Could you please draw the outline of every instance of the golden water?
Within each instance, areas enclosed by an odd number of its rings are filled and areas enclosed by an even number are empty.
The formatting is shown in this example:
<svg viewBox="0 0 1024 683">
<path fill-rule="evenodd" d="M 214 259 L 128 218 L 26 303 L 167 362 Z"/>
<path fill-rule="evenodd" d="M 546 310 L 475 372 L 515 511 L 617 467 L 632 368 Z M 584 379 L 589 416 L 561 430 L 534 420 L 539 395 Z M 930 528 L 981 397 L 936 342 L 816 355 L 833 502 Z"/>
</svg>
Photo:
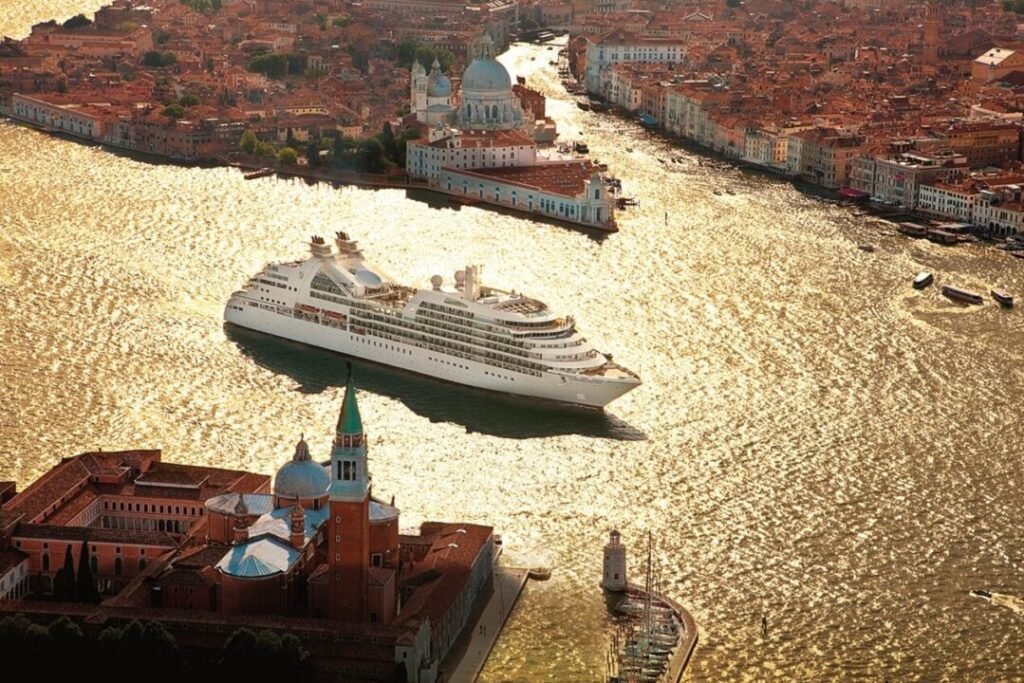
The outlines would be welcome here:
<svg viewBox="0 0 1024 683">
<path fill-rule="evenodd" d="M 966 309 L 908 286 L 917 270 L 934 270 L 939 281 L 985 291 L 994 284 L 1024 296 L 1024 263 L 983 247 L 944 248 L 894 235 L 890 226 L 801 194 L 787 183 L 704 164 L 615 117 L 579 112 L 559 89 L 544 47 L 516 47 L 502 59 L 548 93 L 564 137 L 585 139 L 642 205 L 621 216 L 621 232 L 606 239 L 471 208 L 434 207 L 395 191 L 367 191 L 269 179 L 247 182 L 236 171 L 156 165 L 0 122 L 0 374 L 4 404 L 0 417 L 0 477 L 29 482 L 61 457 L 96 448 L 160 447 L 171 460 L 274 471 L 304 431 L 315 453 L 326 456 L 345 371 L 342 358 L 222 327 L 221 312 L 227 296 L 267 261 L 304 257 L 307 236 L 345 228 L 399 281 L 421 284 L 471 263 L 485 263 L 487 282 L 532 293 L 576 319 L 595 344 L 641 375 L 645 384 L 600 414 L 565 412 L 358 364 L 361 408 L 371 436 L 375 494 L 396 499 L 409 526 L 427 518 L 492 523 L 505 538 L 510 564 L 553 566 L 552 581 L 530 584 L 485 672 L 484 681 L 597 681 L 604 671 L 605 609 L 597 584 L 606 531 L 617 526 L 636 548 L 645 530 L 654 530 L 664 591 L 691 607 L 703 630 L 692 680 L 1005 680 L 1024 677 L 1024 623 L 1017 612 L 968 597 L 971 587 L 1024 595 L 1021 464 L 1024 313 L 987 305 Z M 96 9 L 99 0 L 30 0 L 0 3 L 0 32 L 23 36 L 32 22 Z M 769 615 L 770 637 L 760 638 L 761 614 Z M 856 249 L 862 241 L 878 245 L 875 254 Z"/>
</svg>

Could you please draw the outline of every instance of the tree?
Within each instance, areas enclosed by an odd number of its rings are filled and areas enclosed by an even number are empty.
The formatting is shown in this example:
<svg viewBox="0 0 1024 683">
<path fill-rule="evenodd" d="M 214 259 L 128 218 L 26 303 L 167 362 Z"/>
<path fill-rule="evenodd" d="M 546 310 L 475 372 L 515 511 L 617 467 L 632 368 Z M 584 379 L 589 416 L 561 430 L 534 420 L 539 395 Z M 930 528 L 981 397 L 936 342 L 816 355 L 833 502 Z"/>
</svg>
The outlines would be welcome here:
<svg viewBox="0 0 1024 683">
<path fill-rule="evenodd" d="M 246 628 L 240 628 L 230 635 L 223 648 L 224 652 L 221 663 L 224 669 L 238 673 L 249 670 L 252 665 L 256 654 L 258 641 L 256 634 L 251 630 Z"/>
<path fill-rule="evenodd" d="M 158 68 L 176 63 L 176 55 L 172 52 L 161 52 L 154 50 L 144 53 L 142 61 L 143 65 L 152 68 Z"/>
<path fill-rule="evenodd" d="M 287 69 L 288 75 L 301 75 L 305 73 L 308 59 L 305 55 L 291 54 L 286 55 L 288 65 Z"/>
<path fill-rule="evenodd" d="M 250 130 L 246 130 L 241 137 L 240 147 L 244 153 L 253 154 L 255 151 L 258 141 L 255 134 Z"/>
<path fill-rule="evenodd" d="M 201 100 L 197 96 L 190 94 L 186 94 L 179 99 L 178 104 L 183 107 L 189 107 L 197 105 L 201 103 Z"/>
<path fill-rule="evenodd" d="M 277 155 L 277 151 L 274 145 L 260 141 L 258 141 L 254 150 L 257 155 L 270 159 L 275 159 Z"/>
<path fill-rule="evenodd" d="M 248 70 L 255 73 L 262 73 L 271 78 L 279 79 L 283 78 L 287 75 L 289 68 L 289 59 L 285 54 L 258 54 L 251 59 L 247 66 Z"/>
<path fill-rule="evenodd" d="M 57 571 L 54 580 L 54 596 L 57 601 L 73 601 L 75 598 L 75 580 L 74 563 L 70 544 L 65 545 L 65 555 L 63 567 Z"/>
<path fill-rule="evenodd" d="M 743 0 L 726 0 L 726 5 L 731 8 L 737 8 L 741 6 Z"/>
<path fill-rule="evenodd" d="M 405 68 L 410 68 L 416 58 L 416 52 L 421 43 L 413 38 L 407 38 L 399 44 L 397 54 L 397 60 L 398 66 Z"/>
<path fill-rule="evenodd" d="M 61 616 L 50 624 L 47 630 L 49 638 L 53 645 L 53 650 L 63 657 L 68 656 L 73 657 L 82 649 L 84 638 L 81 628 L 67 616 Z"/>
<path fill-rule="evenodd" d="M 159 668 L 164 676 L 171 672 L 177 665 L 178 646 L 174 637 L 160 621 L 150 621 L 143 627 L 142 640 L 142 645 L 140 653 L 149 664 Z"/>
<path fill-rule="evenodd" d="M 308 164 L 311 167 L 318 167 L 322 165 L 321 160 L 321 153 L 322 149 L 321 140 L 310 140 L 306 145 L 304 153 Z"/>
<path fill-rule="evenodd" d="M 88 546 L 88 542 L 83 540 L 80 551 L 78 572 L 76 584 L 77 592 L 77 597 L 80 602 L 91 603 L 100 603 L 100 597 L 92 571 Z"/>
<path fill-rule="evenodd" d="M 92 20 L 87 17 L 84 14 L 80 13 L 65 21 L 62 25 L 62 27 L 69 30 L 73 30 L 88 26 L 93 23 Z"/>
<path fill-rule="evenodd" d="M 358 147 L 360 164 L 360 169 L 372 173 L 378 173 L 383 171 L 385 164 L 383 147 L 380 141 L 375 138 L 370 138 L 360 142 Z"/>
<path fill-rule="evenodd" d="M 109 626 L 100 633 L 97 639 L 97 643 L 101 655 L 109 661 L 113 661 L 120 656 L 124 646 L 124 630 L 114 626 Z"/>
<path fill-rule="evenodd" d="M 397 157 L 398 148 L 396 139 L 392 130 L 390 122 L 385 122 L 382 132 L 378 138 L 380 140 L 385 156 L 390 160 L 394 161 Z"/>
<path fill-rule="evenodd" d="M 277 154 L 277 160 L 279 164 L 287 166 L 295 165 L 298 160 L 298 154 L 294 148 L 285 146 Z"/>
<path fill-rule="evenodd" d="M 184 108 L 177 104 L 173 104 L 166 107 L 162 112 L 163 115 L 175 119 L 180 119 L 184 117 L 185 113 Z"/>
<path fill-rule="evenodd" d="M 280 646 L 278 659 L 286 669 L 293 672 L 300 671 L 307 663 L 308 657 L 308 653 L 303 647 L 301 642 L 298 637 L 291 633 L 285 633 L 280 638 Z"/>
</svg>

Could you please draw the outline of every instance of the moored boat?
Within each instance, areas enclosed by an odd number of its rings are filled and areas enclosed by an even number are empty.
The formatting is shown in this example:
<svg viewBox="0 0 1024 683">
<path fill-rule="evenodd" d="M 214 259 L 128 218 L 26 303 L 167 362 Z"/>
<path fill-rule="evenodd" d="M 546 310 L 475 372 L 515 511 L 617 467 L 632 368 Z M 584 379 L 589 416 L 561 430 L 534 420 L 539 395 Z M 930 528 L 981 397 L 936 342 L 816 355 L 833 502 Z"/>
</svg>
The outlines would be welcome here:
<svg viewBox="0 0 1024 683">
<path fill-rule="evenodd" d="M 863 243 L 858 245 L 858 248 L 862 251 L 872 253 L 875 251 L 875 245 L 868 243 Z"/>
<path fill-rule="evenodd" d="M 1012 256 L 1019 259 L 1024 259 L 1024 251 L 1013 251 L 1009 253 Z"/>
<path fill-rule="evenodd" d="M 1014 296 L 1005 290 L 994 288 L 990 290 L 992 296 L 1001 306 L 1012 307 L 1014 304 Z"/>
<path fill-rule="evenodd" d="M 942 294 L 951 299 L 974 305 L 979 305 L 983 303 L 982 296 L 973 292 L 952 286 L 947 285 L 942 287 Z"/>
<path fill-rule="evenodd" d="M 913 281 L 913 287 L 916 289 L 922 289 L 930 285 L 934 281 L 934 277 L 931 272 L 923 271 L 916 275 Z"/>
<path fill-rule="evenodd" d="M 916 223 L 908 222 L 902 222 L 897 226 L 897 230 L 901 233 L 913 237 L 926 237 L 928 233 L 927 227 Z"/>
</svg>

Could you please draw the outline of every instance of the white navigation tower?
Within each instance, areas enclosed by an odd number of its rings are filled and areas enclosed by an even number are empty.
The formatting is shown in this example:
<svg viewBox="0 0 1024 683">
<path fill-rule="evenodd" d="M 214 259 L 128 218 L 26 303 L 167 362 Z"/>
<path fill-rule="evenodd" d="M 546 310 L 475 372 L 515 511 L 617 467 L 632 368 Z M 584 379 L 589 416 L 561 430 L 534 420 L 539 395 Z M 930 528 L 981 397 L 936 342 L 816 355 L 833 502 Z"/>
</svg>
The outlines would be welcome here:
<svg viewBox="0 0 1024 683">
<path fill-rule="evenodd" d="M 609 541 L 604 547 L 602 588 L 614 592 L 621 592 L 627 589 L 627 571 L 626 546 L 621 543 L 620 533 L 613 529 L 610 533 Z"/>
</svg>

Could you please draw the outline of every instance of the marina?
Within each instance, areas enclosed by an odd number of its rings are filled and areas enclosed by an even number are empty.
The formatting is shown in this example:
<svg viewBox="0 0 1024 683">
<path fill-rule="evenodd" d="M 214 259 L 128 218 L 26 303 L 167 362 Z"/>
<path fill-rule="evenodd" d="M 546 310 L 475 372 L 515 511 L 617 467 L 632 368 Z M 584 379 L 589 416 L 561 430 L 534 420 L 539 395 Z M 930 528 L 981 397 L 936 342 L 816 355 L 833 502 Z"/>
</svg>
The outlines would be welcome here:
<svg viewBox="0 0 1024 683">
<path fill-rule="evenodd" d="M 698 641 L 697 625 L 691 614 L 679 604 L 661 593 L 656 584 L 651 534 L 648 534 L 644 582 L 642 586 L 629 582 L 625 547 L 617 530 L 613 530 L 605 547 L 602 588 L 608 593 L 608 606 L 616 616 L 613 632 L 606 663 L 606 683 L 681 683 Z"/>
</svg>

